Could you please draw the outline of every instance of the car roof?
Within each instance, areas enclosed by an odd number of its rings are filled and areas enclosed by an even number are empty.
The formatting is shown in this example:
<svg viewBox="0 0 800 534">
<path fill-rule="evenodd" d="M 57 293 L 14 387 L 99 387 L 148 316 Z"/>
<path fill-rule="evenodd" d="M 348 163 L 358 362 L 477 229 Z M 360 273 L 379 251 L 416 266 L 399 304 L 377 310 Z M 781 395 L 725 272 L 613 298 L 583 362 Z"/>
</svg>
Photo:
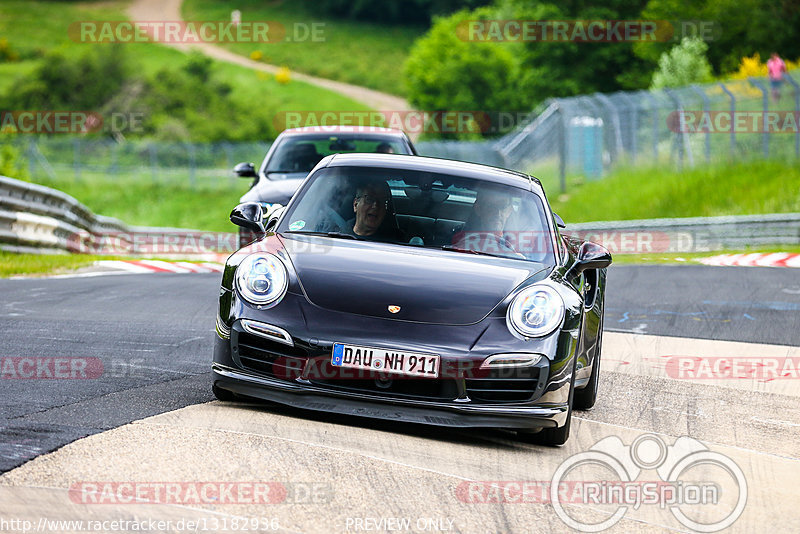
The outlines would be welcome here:
<svg viewBox="0 0 800 534">
<path fill-rule="evenodd" d="M 286 136 L 302 134 L 326 134 L 357 133 L 374 135 L 401 136 L 405 136 L 405 133 L 401 130 L 390 128 L 371 126 L 356 126 L 333 125 L 329 126 L 309 126 L 285 129 L 281 134 Z"/>
<path fill-rule="evenodd" d="M 325 166 L 385 167 L 399 169 L 447 174 L 505 184 L 527 189 L 532 189 L 536 192 L 543 194 L 540 181 L 536 178 L 520 172 L 479 164 L 431 157 L 393 154 L 359 153 L 348 153 L 346 154 L 334 154 L 326 157 L 323 161 L 327 160 Z"/>
</svg>

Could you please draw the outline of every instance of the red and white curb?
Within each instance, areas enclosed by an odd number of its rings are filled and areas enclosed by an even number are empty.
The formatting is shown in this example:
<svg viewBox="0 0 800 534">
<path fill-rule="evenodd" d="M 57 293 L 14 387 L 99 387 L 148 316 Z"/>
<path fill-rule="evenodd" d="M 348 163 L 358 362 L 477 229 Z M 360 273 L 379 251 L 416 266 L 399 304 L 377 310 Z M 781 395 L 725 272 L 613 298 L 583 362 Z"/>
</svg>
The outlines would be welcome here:
<svg viewBox="0 0 800 534">
<path fill-rule="evenodd" d="M 767 267 L 789 267 L 800 268 L 800 254 L 780 253 L 754 253 L 750 254 L 726 254 L 700 259 L 700 263 L 707 265 L 718 266 L 744 266 Z"/>
<path fill-rule="evenodd" d="M 222 272 L 224 268 L 224 264 L 209 262 L 194 263 L 182 261 L 172 262 L 157 260 L 101 260 L 94 263 L 98 267 L 139 274 L 156 273 L 201 273 Z"/>
</svg>

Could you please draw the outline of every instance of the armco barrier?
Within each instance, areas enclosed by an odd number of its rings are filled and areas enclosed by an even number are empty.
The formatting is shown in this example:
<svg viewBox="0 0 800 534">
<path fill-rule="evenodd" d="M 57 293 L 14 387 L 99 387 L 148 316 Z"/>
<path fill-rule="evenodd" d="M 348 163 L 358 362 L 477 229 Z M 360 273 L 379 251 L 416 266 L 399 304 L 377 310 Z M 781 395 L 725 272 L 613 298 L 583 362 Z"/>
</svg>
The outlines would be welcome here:
<svg viewBox="0 0 800 534">
<path fill-rule="evenodd" d="M 728 249 L 743 249 L 754 246 L 780 246 L 800 244 L 800 213 L 782 214 L 617 221 L 570 224 L 563 232 L 603 244 L 613 253 L 684 252 L 701 252 Z M 4 248 L 47 251 L 61 250 L 78 252 L 92 247 L 82 247 L 75 241 L 75 236 L 91 240 L 93 236 L 112 233 L 118 236 L 167 234 L 193 232 L 185 229 L 129 227 L 119 220 L 96 215 L 72 197 L 60 191 L 39 185 L 0 176 L 0 245 Z M 207 252 L 230 254 L 235 246 L 235 238 L 231 245 L 225 242 L 224 251 L 210 246 Z"/>
<path fill-rule="evenodd" d="M 127 231 L 128 227 L 123 223 L 115 219 L 96 215 L 72 197 L 60 191 L 39 185 L 0 176 L 0 244 L 54 250 L 70 250 L 70 237 L 82 232 L 92 234 L 110 231 Z"/>
</svg>

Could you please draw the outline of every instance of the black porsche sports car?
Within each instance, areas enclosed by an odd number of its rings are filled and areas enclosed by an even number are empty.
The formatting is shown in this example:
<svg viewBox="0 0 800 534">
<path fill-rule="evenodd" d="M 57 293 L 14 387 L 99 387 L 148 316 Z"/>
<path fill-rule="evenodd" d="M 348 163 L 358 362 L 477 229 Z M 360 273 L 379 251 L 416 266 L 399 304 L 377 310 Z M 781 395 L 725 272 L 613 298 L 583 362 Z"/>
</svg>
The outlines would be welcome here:
<svg viewBox="0 0 800 534">
<path fill-rule="evenodd" d="M 602 246 L 561 235 L 562 221 L 551 211 L 539 180 L 521 173 L 485 166 L 432 158 L 377 154 L 338 154 L 320 160 L 289 204 L 264 220 L 259 204 L 242 203 L 231 212 L 231 221 L 262 236 L 228 258 L 222 279 L 213 363 L 213 391 L 220 400 L 253 397 L 305 409 L 417 423 L 457 427 L 493 427 L 513 429 L 526 439 L 548 444 L 562 444 L 568 439 L 572 409 L 590 409 L 597 396 L 606 272 L 612 256 Z"/>
</svg>

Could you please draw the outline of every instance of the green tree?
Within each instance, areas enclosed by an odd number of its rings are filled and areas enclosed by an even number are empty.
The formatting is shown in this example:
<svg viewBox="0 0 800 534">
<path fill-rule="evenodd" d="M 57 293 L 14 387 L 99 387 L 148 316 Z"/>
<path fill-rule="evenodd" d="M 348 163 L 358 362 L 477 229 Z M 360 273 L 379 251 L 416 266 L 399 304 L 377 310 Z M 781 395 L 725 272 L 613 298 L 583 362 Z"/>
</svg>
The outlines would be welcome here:
<svg viewBox="0 0 800 534">
<path fill-rule="evenodd" d="M 649 0 L 642 14 L 644 19 L 673 21 L 676 39 L 691 37 L 695 29 L 707 29 L 699 37 L 703 38 L 709 46 L 707 56 L 715 73 L 736 72 L 741 58 L 757 52 L 764 58 L 776 51 L 788 58 L 800 57 L 800 2 L 794 0 Z M 662 54 L 675 44 L 674 42 L 635 45 L 635 53 L 654 67 Z"/>
<path fill-rule="evenodd" d="M 429 33 L 414 44 L 405 67 L 410 102 L 417 108 L 426 111 L 492 111 L 526 109 L 525 99 L 517 91 L 518 65 L 510 50 L 495 43 L 469 41 L 464 38 L 463 30 L 467 21 L 489 16 L 492 12 L 484 7 L 475 11 L 462 11 L 446 18 L 437 18 Z"/>
<path fill-rule="evenodd" d="M 695 83 L 709 82 L 713 79 L 710 65 L 705 55 L 708 48 L 707 44 L 699 38 L 686 38 L 682 40 L 680 44 L 675 46 L 669 51 L 662 54 L 659 60 L 659 68 L 654 74 L 650 89 L 660 89 L 666 87 L 680 87 Z"/>
</svg>

